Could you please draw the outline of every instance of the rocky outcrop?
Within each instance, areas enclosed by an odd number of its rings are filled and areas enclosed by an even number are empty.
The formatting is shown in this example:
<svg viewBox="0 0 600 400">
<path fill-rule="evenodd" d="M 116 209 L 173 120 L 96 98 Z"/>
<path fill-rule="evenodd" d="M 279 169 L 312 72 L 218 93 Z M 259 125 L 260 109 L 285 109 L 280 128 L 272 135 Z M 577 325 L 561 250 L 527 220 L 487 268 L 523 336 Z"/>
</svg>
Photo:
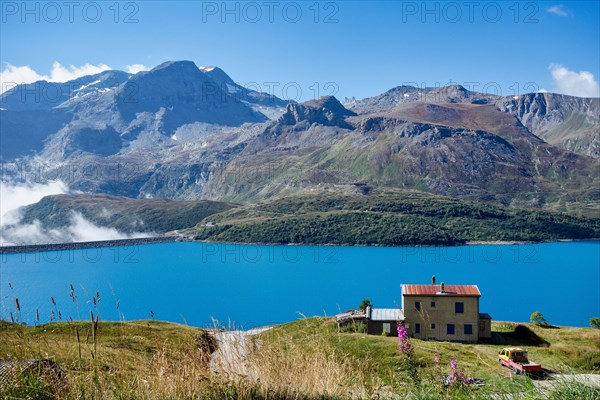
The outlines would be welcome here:
<svg viewBox="0 0 600 400">
<path fill-rule="evenodd" d="M 345 121 L 346 117 L 357 115 L 354 112 L 347 109 L 333 96 L 326 96 L 316 100 L 308 101 L 301 104 L 289 104 L 285 112 L 277 122 L 281 125 L 292 126 L 303 123 L 309 126 L 313 124 L 317 124 L 325 126 L 335 126 L 347 129 L 352 129 L 352 126 Z"/>
<path fill-rule="evenodd" d="M 496 102 L 496 107 L 501 111 L 515 115 L 521 123 L 538 136 L 549 143 L 573 152 L 597 158 L 600 157 L 600 98 L 583 98 L 550 93 L 531 93 L 519 96 L 505 97 Z"/>
</svg>

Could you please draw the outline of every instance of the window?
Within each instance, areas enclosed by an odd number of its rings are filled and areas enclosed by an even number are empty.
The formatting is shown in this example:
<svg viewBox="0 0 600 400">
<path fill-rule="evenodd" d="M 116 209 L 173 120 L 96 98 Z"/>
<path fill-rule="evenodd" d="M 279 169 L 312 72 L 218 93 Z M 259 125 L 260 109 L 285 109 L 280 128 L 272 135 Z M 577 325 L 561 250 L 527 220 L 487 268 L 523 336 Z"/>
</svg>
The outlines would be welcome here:
<svg viewBox="0 0 600 400">
<path fill-rule="evenodd" d="M 421 305 L 420 301 L 416 301 L 415 304 L 415 309 L 418 311 L 422 310 L 421 309 Z"/>
<path fill-rule="evenodd" d="M 435 308 L 436 306 L 436 305 L 435 301 L 432 301 L 431 304 L 431 308 Z"/>
<path fill-rule="evenodd" d="M 391 323 L 383 323 L 383 327 L 382 329 L 383 333 L 388 334 L 392 333 L 391 332 Z"/>
<path fill-rule="evenodd" d="M 471 335 L 473 332 L 472 325 L 470 324 L 465 324 L 464 327 L 464 334 L 467 335 Z"/>
<path fill-rule="evenodd" d="M 464 303 L 462 302 L 456 302 L 455 305 L 455 313 L 464 313 Z"/>
<path fill-rule="evenodd" d="M 432 329 L 436 329 L 436 324 L 434 323 L 431 324 L 431 329 L 434 330 Z"/>
<path fill-rule="evenodd" d="M 484 321 L 480 321 L 479 326 L 479 328 L 480 332 L 484 332 L 486 328 L 486 325 Z"/>
<path fill-rule="evenodd" d="M 415 326 L 415 333 L 419 334 L 420 332 L 420 323 L 416 323 Z"/>
<path fill-rule="evenodd" d="M 455 333 L 455 325 L 453 324 L 448 324 L 447 327 L 447 334 L 450 335 L 454 335 Z"/>
</svg>

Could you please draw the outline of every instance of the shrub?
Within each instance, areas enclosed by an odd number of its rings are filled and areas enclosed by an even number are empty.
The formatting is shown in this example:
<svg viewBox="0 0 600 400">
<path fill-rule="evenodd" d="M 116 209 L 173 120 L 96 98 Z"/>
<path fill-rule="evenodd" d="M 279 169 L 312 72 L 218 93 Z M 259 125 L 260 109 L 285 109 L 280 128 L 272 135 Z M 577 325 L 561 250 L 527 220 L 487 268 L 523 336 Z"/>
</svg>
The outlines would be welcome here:
<svg viewBox="0 0 600 400">
<path fill-rule="evenodd" d="M 547 321 L 544 317 L 541 312 L 537 311 L 536 311 L 531 314 L 530 319 L 530 323 L 534 324 L 538 326 L 548 326 L 548 322 Z"/>
<path fill-rule="evenodd" d="M 366 331 L 366 326 L 364 323 L 360 322 L 354 322 L 354 321 L 351 323 L 345 324 L 340 327 L 340 332 L 347 333 L 365 333 Z"/>
<path fill-rule="evenodd" d="M 364 298 L 361 303 L 359 307 L 360 310 L 364 310 L 368 307 L 370 306 L 371 307 L 373 306 L 369 298 Z"/>
</svg>

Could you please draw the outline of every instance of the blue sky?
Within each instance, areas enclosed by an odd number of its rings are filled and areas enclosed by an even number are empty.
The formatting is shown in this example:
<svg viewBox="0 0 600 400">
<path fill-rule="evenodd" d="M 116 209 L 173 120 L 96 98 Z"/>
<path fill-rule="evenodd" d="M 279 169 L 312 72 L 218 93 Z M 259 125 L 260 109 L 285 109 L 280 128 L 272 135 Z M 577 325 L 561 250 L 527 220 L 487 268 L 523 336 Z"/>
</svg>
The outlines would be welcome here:
<svg viewBox="0 0 600 400">
<path fill-rule="evenodd" d="M 238 83 L 269 90 L 280 97 L 306 100 L 321 95 L 334 93 L 339 99 L 349 95 L 361 98 L 378 94 L 403 83 L 431 86 L 459 83 L 474 89 L 511 95 L 540 89 L 582 96 L 597 96 L 600 71 L 600 7 L 598 2 L 525 2 L 477 1 L 431 2 L 289 1 L 223 2 L 164 1 L 94 2 L 82 1 L 26 2 L 1 0 L 0 56 L 3 84 L 29 81 L 42 77 L 51 80 L 62 80 L 103 68 L 123 69 L 136 64 L 153 67 L 167 60 L 192 60 L 198 65 L 218 65 Z"/>
</svg>

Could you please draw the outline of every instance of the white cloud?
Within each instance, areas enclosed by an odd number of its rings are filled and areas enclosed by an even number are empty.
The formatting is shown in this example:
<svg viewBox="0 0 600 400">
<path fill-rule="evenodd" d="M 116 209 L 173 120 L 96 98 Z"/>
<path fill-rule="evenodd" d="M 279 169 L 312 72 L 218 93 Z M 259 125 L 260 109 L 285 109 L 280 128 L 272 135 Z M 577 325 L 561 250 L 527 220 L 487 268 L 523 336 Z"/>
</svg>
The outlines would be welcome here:
<svg viewBox="0 0 600 400">
<path fill-rule="evenodd" d="M 36 220 L 29 224 L 25 224 L 13 225 L 3 228 L 3 232 L 0 236 L 0 246 L 22 245 L 29 244 L 36 244 L 47 243 L 50 241 L 47 233 L 42 227 L 40 222 Z M 54 239 L 59 236 L 55 233 L 52 238 Z"/>
<path fill-rule="evenodd" d="M 96 74 L 108 70 L 112 68 L 105 64 L 92 65 L 87 63 L 80 67 L 77 67 L 73 65 L 66 67 L 62 66 L 59 62 L 54 62 L 51 75 L 48 81 L 57 82 L 66 82 L 83 76 Z"/>
<path fill-rule="evenodd" d="M 104 240 L 116 240 L 137 237 L 148 237 L 148 234 L 138 232 L 131 234 L 125 234 L 120 232 L 114 228 L 103 227 L 95 225 L 86 219 L 79 213 L 73 212 L 71 218 L 71 224 L 67 229 L 70 241 L 77 242 L 95 241 Z"/>
<path fill-rule="evenodd" d="M 126 66 L 126 70 L 128 73 L 135 74 L 139 72 L 145 71 L 149 71 L 147 70 L 151 69 L 143 64 L 131 64 L 133 65 L 128 65 Z"/>
<path fill-rule="evenodd" d="M 581 71 L 579 72 L 573 71 L 559 64 L 551 64 L 549 67 L 556 90 L 559 93 L 575 96 L 584 97 L 600 97 L 600 87 L 598 82 L 592 73 L 587 71 Z"/>
<path fill-rule="evenodd" d="M 56 243 L 79 242 L 114 240 L 145 237 L 151 236 L 150 234 L 141 232 L 136 232 L 129 234 L 123 233 L 114 228 L 104 227 L 96 225 L 89 221 L 80 213 L 72 211 L 68 227 L 53 229 L 47 229 L 37 219 L 29 224 L 21 224 L 11 225 L 4 228 L 0 237 L 0 246 Z"/>
<path fill-rule="evenodd" d="M 558 16 L 565 17 L 570 15 L 570 12 L 566 10 L 564 6 L 562 5 L 556 5 L 551 7 L 550 7 L 546 10 L 547 12 Z"/>
<path fill-rule="evenodd" d="M 548 93 L 548 89 L 547 91 L 545 88 L 541 88 L 536 92 L 539 93 Z"/>
<path fill-rule="evenodd" d="M 60 181 L 44 184 L 33 184 L 29 183 L 15 184 L 0 182 L 0 228 L 0 246 L 4 245 L 76 242 L 125 239 L 136 237 L 149 237 L 149 233 L 137 232 L 129 234 L 123 233 L 115 229 L 96 225 L 88 220 L 80 213 L 72 212 L 68 226 L 55 229 L 49 229 L 45 227 L 37 220 L 26 224 L 22 222 L 20 207 L 36 203 L 44 196 L 69 193 L 68 185 Z"/>
<path fill-rule="evenodd" d="M 21 213 L 19 208 L 39 201 L 45 196 L 50 195 L 63 194 L 68 192 L 68 187 L 63 181 L 56 181 L 44 184 L 38 183 L 31 183 L 13 184 L 5 182 L 0 182 L 0 226 L 1 230 L 0 239 L 0 245 L 45 243 L 48 239 L 48 232 L 44 232 L 39 222 L 35 221 L 30 224 L 21 224 Z M 61 237 L 57 232 L 53 232 L 53 237 Z"/>
<path fill-rule="evenodd" d="M 55 181 L 45 184 L 29 183 L 18 185 L 0 182 L 0 227 L 9 224 L 17 223 L 20 218 L 17 211 L 20 207 L 36 203 L 44 197 L 50 195 L 63 194 L 68 192 L 68 187 L 63 181 Z"/>
<path fill-rule="evenodd" d="M 20 83 L 29 83 L 45 79 L 46 77 L 40 75 L 34 70 L 28 66 L 16 66 L 8 64 L 4 69 L 0 71 L 0 83 L 2 83 L 2 87 L 0 89 L 0 93 L 1 93 Z"/>
<path fill-rule="evenodd" d="M 88 75 L 96 74 L 112 68 L 105 64 L 94 65 L 87 63 L 79 67 L 72 65 L 64 67 L 61 63 L 54 61 L 50 75 L 43 75 L 38 73 L 28 65 L 22 66 L 16 66 L 8 63 L 0 72 L 0 93 L 10 89 L 18 84 L 32 83 L 41 80 L 45 80 L 51 82 L 64 82 Z"/>
</svg>

